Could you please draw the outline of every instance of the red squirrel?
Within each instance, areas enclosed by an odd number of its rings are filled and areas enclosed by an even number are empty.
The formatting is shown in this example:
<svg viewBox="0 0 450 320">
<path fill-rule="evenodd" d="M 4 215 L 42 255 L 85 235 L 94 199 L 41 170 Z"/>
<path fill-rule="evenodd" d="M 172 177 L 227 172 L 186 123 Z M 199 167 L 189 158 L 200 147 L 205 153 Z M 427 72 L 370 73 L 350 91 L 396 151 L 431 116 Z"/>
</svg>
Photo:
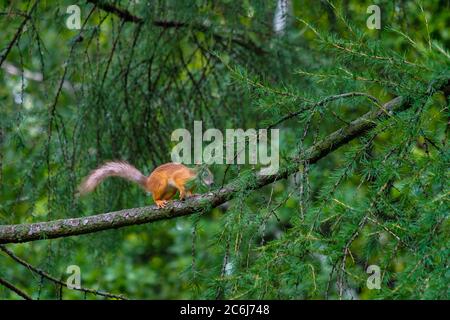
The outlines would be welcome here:
<svg viewBox="0 0 450 320">
<path fill-rule="evenodd" d="M 143 175 L 140 171 L 130 164 L 124 161 L 113 161 L 107 162 L 90 173 L 79 186 L 78 190 L 81 195 L 93 191 L 98 184 L 108 177 L 117 176 L 138 184 L 151 194 L 158 208 L 162 208 L 166 207 L 168 200 L 172 199 L 179 190 L 179 198 L 184 200 L 187 196 L 191 196 L 195 185 L 187 183 L 194 180 L 198 177 L 205 185 L 210 186 L 213 182 L 213 176 L 209 169 L 201 170 L 198 168 L 189 168 L 181 164 L 173 163 L 167 163 L 159 166 L 147 177 Z"/>
</svg>

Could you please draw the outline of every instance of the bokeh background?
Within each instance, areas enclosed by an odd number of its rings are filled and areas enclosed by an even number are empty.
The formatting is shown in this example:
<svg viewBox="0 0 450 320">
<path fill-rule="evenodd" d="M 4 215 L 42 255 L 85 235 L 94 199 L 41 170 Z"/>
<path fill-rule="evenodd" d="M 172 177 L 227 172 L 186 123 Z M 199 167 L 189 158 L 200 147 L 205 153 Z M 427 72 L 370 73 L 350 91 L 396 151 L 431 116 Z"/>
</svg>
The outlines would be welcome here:
<svg viewBox="0 0 450 320">
<path fill-rule="evenodd" d="M 423 100 L 430 81 L 449 72 L 450 1 L 320 1 L 316 0 L 266 1 L 78 1 L 0 1 L 0 224 L 28 223 L 89 215 L 152 204 L 152 199 L 136 186 L 115 178 L 104 182 L 93 194 L 77 199 L 76 187 L 89 171 L 109 159 L 127 160 L 147 174 L 158 165 L 170 161 L 171 132 L 178 128 L 193 129 L 193 120 L 202 120 L 204 128 L 264 128 L 289 113 L 328 96 L 353 91 L 366 92 L 384 103 L 398 95 L 407 95 L 417 102 L 410 113 L 381 123 L 383 129 L 352 142 L 311 166 L 306 163 L 299 167 L 299 174 L 252 192 L 244 192 L 224 206 L 187 217 L 68 238 L 7 245 L 8 249 L 34 266 L 65 282 L 69 264 L 81 267 L 81 286 L 110 292 L 134 299 L 224 298 L 229 299 L 375 299 L 448 298 L 449 273 L 448 268 L 448 103 L 441 94 Z M 280 124 L 280 153 L 282 166 L 292 156 L 375 107 L 364 97 L 333 101 Z M 64 289 L 0 252 L 0 275 L 36 299 L 104 299 L 97 295 Z M 217 187 L 254 169 L 252 165 L 212 165 Z M 368 265 L 380 265 L 382 278 L 380 290 L 369 290 L 366 285 Z M 381 30 L 367 28 L 367 8 L 374 3 L 381 8 Z M 82 29 L 69 29 L 66 25 L 69 5 L 79 5 Z M 373 208 L 377 218 L 358 230 L 360 219 Z M 1 299 L 19 299 L 15 293 L 0 285 Z M 343 252 L 356 229 L 357 234 L 343 260 Z M 377 191 L 389 181 L 389 186 L 380 197 Z"/>
</svg>

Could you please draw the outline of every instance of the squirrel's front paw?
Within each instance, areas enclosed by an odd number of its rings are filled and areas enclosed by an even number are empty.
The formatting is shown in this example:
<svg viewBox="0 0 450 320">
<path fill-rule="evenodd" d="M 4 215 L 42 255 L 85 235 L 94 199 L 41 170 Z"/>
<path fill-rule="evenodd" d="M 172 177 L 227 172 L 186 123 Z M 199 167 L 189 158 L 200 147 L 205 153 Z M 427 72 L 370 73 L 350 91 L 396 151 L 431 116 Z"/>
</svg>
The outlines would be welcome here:
<svg viewBox="0 0 450 320">
<path fill-rule="evenodd" d="M 167 205 L 168 201 L 166 200 L 157 200 L 155 201 L 158 208 L 165 208 Z"/>
</svg>

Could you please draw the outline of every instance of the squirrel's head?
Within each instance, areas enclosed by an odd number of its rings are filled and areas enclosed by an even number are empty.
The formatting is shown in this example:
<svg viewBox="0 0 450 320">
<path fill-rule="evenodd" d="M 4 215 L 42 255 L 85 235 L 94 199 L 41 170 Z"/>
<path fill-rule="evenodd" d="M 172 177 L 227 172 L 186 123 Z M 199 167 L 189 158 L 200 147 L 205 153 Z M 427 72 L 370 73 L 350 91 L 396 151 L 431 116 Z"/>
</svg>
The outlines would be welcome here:
<svg viewBox="0 0 450 320">
<path fill-rule="evenodd" d="M 207 186 L 211 186 L 214 182 L 214 177 L 212 173 L 206 166 L 202 166 L 199 170 L 198 173 L 198 177 L 202 182 L 204 184 Z"/>
</svg>

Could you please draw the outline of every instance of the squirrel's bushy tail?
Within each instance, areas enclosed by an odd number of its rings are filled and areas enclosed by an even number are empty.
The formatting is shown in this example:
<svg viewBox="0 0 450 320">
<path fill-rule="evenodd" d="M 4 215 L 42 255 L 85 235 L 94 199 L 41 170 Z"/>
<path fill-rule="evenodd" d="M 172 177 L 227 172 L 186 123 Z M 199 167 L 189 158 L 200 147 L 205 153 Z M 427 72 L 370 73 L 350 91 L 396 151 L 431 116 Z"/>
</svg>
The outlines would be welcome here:
<svg viewBox="0 0 450 320">
<path fill-rule="evenodd" d="M 108 177 L 115 176 L 123 178 L 132 182 L 138 183 L 142 187 L 145 189 L 147 177 L 143 175 L 140 171 L 130 164 L 124 161 L 111 161 L 104 164 L 91 172 L 83 181 L 78 188 L 79 195 L 82 195 L 90 192 L 94 190 L 96 186 Z"/>
</svg>

